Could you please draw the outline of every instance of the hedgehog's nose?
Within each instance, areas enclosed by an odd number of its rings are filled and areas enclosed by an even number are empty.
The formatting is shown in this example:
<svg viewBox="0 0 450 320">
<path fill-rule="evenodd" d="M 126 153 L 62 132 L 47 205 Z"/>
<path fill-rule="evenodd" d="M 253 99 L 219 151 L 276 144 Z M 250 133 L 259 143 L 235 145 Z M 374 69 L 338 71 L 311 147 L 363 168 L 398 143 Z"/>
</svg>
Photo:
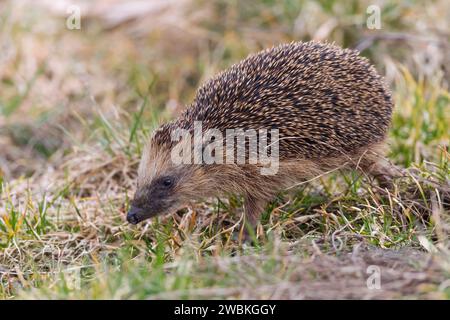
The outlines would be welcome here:
<svg viewBox="0 0 450 320">
<path fill-rule="evenodd" d="M 132 205 L 127 214 L 127 221 L 132 224 L 134 225 L 138 223 L 143 220 L 143 210 L 137 207 L 133 206 Z"/>
</svg>

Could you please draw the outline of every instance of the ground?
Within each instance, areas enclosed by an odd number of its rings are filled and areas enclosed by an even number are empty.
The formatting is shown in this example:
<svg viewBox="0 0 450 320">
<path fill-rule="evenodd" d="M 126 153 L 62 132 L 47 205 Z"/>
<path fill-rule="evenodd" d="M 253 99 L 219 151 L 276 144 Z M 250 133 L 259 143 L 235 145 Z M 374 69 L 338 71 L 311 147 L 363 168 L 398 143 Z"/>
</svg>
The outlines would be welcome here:
<svg viewBox="0 0 450 320">
<path fill-rule="evenodd" d="M 449 133 L 450 113 L 449 74 L 450 4 L 444 0 L 432 2 L 384 1 L 381 7 L 381 30 L 369 30 L 366 26 L 368 1 L 351 3 L 332 1 L 250 1 L 240 2 L 187 0 L 139 2 L 125 10 L 120 1 L 78 1 L 81 11 L 81 29 L 69 29 L 65 20 L 71 13 L 66 2 L 0 1 L 0 242 L 0 296 L 4 299 L 53 298 L 133 299 L 200 298 L 287 299 L 392 299 L 450 299 L 450 200 Z M 192 99 L 198 86 L 211 76 L 243 58 L 248 54 L 281 42 L 310 39 L 334 41 L 341 46 L 357 48 L 372 61 L 392 89 L 396 106 L 389 136 L 387 157 L 399 174 L 392 190 L 382 189 L 371 179 L 353 172 L 334 172 L 279 195 L 266 210 L 258 227 L 256 244 L 243 243 L 238 229 L 242 214 L 242 199 L 235 197 L 193 203 L 173 216 L 160 217 L 138 226 L 130 226 L 124 218 L 134 191 L 137 165 L 142 148 L 149 134 L 158 124 L 175 117 Z"/>
</svg>

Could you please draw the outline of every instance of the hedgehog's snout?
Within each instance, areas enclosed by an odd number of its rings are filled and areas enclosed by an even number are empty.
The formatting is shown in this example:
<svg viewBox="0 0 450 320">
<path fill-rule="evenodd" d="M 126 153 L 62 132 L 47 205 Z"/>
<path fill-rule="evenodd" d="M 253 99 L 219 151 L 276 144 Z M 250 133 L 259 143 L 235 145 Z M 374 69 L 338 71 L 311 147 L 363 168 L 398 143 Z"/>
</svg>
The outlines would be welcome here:
<svg viewBox="0 0 450 320">
<path fill-rule="evenodd" d="M 163 214 L 169 206 L 167 204 L 171 202 L 166 200 L 163 194 L 155 193 L 154 192 L 150 194 L 141 195 L 137 194 L 132 202 L 128 212 L 126 216 L 127 221 L 132 224 L 135 225 L 143 221 L 153 217 L 159 215 Z"/>
<path fill-rule="evenodd" d="M 140 208 L 133 206 L 132 205 L 127 214 L 127 221 L 132 224 L 135 225 L 144 220 L 145 219 L 144 210 Z"/>
</svg>

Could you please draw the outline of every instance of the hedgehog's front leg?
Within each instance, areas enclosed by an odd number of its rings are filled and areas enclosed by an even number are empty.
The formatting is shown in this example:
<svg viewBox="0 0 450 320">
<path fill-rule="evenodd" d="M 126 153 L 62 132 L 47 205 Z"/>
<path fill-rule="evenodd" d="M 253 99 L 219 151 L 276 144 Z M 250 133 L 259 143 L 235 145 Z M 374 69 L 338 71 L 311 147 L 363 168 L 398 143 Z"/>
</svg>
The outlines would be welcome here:
<svg viewBox="0 0 450 320">
<path fill-rule="evenodd" d="M 246 222 L 252 227 L 256 227 L 256 226 L 265 207 L 266 203 L 266 201 L 258 198 L 251 195 L 246 195 L 244 198 L 244 210 Z"/>
<path fill-rule="evenodd" d="M 398 177 L 398 173 L 395 172 L 392 167 L 389 163 L 382 159 L 370 160 L 371 159 L 362 161 L 361 168 L 363 171 L 368 173 L 374 177 L 378 182 L 380 187 L 384 189 L 385 187 L 389 190 L 393 190 L 394 186 L 393 179 Z"/>
<path fill-rule="evenodd" d="M 246 240 L 250 240 L 253 236 L 256 237 L 256 228 L 261 216 L 261 215 L 265 208 L 267 201 L 264 199 L 259 198 L 249 194 L 244 195 L 244 213 L 245 215 L 244 236 Z"/>
</svg>

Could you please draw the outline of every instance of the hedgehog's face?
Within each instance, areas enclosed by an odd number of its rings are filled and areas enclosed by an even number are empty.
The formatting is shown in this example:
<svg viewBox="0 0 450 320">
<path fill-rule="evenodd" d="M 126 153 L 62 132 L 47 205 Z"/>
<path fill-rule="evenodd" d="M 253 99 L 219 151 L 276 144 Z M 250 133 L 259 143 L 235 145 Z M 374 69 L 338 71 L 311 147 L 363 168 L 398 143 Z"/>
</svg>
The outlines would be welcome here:
<svg viewBox="0 0 450 320">
<path fill-rule="evenodd" d="M 196 197 L 198 192 L 197 188 L 193 185 L 193 181 L 198 181 L 197 176 L 202 173 L 202 168 L 198 166 L 182 165 L 184 164 L 177 165 L 173 164 L 170 157 L 170 150 L 159 147 L 153 147 L 150 143 L 143 153 L 138 172 L 138 186 L 132 202 L 131 207 L 127 215 L 128 222 L 135 224 L 154 216 L 172 213 L 181 207 L 189 200 Z"/>
<path fill-rule="evenodd" d="M 180 204 L 177 195 L 177 188 L 179 181 L 178 176 L 170 174 L 161 174 L 150 182 L 144 184 L 140 184 L 132 202 L 131 207 L 127 215 L 128 222 L 135 224 L 154 216 L 172 212 L 177 209 Z"/>
</svg>

